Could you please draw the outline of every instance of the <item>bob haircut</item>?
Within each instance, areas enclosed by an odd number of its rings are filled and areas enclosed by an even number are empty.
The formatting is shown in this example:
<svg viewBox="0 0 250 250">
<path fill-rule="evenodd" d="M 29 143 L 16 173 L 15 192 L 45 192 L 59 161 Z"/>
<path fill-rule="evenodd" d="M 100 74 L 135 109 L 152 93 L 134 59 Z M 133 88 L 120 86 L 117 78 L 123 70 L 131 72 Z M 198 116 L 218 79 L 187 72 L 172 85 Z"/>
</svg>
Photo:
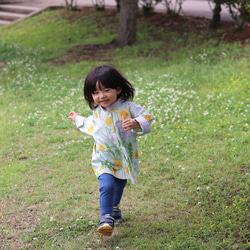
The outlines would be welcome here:
<svg viewBox="0 0 250 250">
<path fill-rule="evenodd" d="M 121 88 L 121 93 L 117 96 L 118 100 L 119 98 L 125 101 L 131 100 L 132 101 L 133 99 L 135 90 L 134 89 L 130 82 L 121 75 L 113 66 L 109 65 L 103 65 L 105 66 L 101 66 L 93 68 L 88 74 L 85 80 L 84 89 L 84 96 L 89 106 L 92 110 L 96 108 L 99 105 L 96 105 L 93 99 L 92 94 L 96 91 L 96 87 L 100 88 L 101 90 L 101 85 L 106 88 L 117 89 Z"/>
</svg>

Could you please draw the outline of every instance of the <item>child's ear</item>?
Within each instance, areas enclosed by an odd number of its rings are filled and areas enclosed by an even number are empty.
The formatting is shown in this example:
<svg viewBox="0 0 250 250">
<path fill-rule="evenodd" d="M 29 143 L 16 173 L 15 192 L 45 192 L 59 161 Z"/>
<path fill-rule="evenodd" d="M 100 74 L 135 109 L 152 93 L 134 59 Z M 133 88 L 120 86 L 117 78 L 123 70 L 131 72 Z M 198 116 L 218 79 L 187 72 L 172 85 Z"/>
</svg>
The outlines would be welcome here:
<svg viewBox="0 0 250 250">
<path fill-rule="evenodd" d="M 123 90 L 119 87 L 115 90 L 117 90 L 117 95 L 119 95 L 122 91 Z"/>
</svg>

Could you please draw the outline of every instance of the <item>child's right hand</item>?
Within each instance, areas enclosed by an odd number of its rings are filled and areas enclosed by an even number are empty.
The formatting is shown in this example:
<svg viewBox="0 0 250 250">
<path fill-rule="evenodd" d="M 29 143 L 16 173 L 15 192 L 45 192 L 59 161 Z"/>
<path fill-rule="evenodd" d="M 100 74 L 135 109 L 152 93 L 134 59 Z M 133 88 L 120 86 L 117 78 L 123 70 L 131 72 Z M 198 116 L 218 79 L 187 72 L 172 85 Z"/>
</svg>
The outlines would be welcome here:
<svg viewBox="0 0 250 250">
<path fill-rule="evenodd" d="M 75 122 L 76 117 L 78 114 L 76 112 L 72 111 L 69 113 L 69 119 L 74 122 Z"/>
</svg>

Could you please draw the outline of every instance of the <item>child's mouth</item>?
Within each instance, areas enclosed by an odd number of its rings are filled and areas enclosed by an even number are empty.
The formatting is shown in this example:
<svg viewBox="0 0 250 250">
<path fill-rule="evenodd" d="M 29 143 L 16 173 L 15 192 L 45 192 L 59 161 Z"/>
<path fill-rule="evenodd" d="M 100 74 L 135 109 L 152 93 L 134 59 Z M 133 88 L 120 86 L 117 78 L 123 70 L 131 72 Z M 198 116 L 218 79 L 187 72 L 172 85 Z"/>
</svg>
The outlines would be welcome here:
<svg viewBox="0 0 250 250">
<path fill-rule="evenodd" d="M 102 100 L 104 101 L 100 101 L 100 103 L 104 103 L 104 104 L 109 102 L 107 101 L 109 100 Z"/>
</svg>

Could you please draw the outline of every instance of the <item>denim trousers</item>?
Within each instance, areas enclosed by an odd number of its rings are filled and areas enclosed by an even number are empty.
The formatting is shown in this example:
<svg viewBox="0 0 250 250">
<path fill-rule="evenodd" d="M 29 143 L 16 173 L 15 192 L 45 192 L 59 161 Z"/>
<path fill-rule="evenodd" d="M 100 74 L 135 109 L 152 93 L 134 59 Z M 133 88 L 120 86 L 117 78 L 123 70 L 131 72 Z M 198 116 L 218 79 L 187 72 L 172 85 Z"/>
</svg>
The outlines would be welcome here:
<svg viewBox="0 0 250 250">
<path fill-rule="evenodd" d="M 120 201 L 122 197 L 124 188 L 125 188 L 127 181 L 126 179 L 119 179 L 110 174 L 101 174 L 98 179 L 100 184 L 99 192 L 100 190 L 100 200 L 99 198 L 100 205 L 101 215 L 110 214 L 112 217 L 113 211 L 113 206 L 116 205 L 120 204 Z"/>
</svg>

